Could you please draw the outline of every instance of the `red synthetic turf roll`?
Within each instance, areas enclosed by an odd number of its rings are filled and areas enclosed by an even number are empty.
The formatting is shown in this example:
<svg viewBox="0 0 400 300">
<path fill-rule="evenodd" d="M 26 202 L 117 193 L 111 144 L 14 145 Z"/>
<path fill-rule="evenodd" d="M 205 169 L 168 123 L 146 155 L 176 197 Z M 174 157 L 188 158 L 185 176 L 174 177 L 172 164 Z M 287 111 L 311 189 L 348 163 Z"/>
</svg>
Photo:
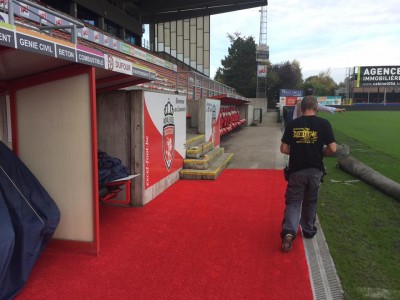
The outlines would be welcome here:
<svg viewBox="0 0 400 300">
<path fill-rule="evenodd" d="M 35 266 L 26 286 L 16 299 L 246 299 L 313 299 L 308 269 L 301 237 L 296 238 L 291 253 L 281 253 L 280 232 L 284 206 L 285 183 L 281 170 L 240 170 L 226 169 L 216 181 L 192 180 L 180 180 L 143 208 L 127 208 L 102 206 L 100 210 L 101 252 L 99 257 L 87 255 L 58 252 L 50 248 L 45 251 Z"/>
</svg>

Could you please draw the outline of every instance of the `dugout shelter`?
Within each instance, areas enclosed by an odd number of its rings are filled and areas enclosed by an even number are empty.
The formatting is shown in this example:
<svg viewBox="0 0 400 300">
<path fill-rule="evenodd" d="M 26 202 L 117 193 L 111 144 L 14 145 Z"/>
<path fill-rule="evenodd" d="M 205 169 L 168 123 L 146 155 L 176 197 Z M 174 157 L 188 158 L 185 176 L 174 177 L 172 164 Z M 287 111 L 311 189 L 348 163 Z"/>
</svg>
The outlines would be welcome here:
<svg viewBox="0 0 400 300">
<path fill-rule="evenodd" d="M 66 250 L 100 254 L 99 223 L 98 151 L 102 150 L 120 159 L 130 170 L 132 174 L 141 174 L 132 181 L 129 205 L 141 206 L 148 202 L 178 179 L 178 171 L 182 163 L 185 140 L 186 100 L 235 92 L 225 86 L 218 86 L 214 89 L 202 89 L 197 84 L 196 75 L 207 77 L 206 66 L 207 57 L 199 54 L 208 52 L 203 43 L 194 42 L 188 45 L 197 51 L 196 57 L 202 58 L 195 62 L 186 53 L 184 44 L 181 52 L 175 51 L 164 43 L 164 57 L 141 46 L 143 24 L 149 23 L 151 28 L 156 28 L 156 24 L 188 20 L 188 31 L 196 29 L 208 33 L 204 21 L 209 22 L 209 15 L 265 5 L 268 1 L 169 1 L 59 1 L 18 1 L 0 1 L 0 56 L 2 64 L 0 70 L 0 138 L 30 169 L 55 201 L 60 210 L 61 219 L 51 244 Z M 152 31 L 153 44 L 170 35 L 171 31 Z M 174 112 L 176 117 L 169 128 L 164 128 L 164 122 Z M 179 80 L 189 82 L 192 75 L 195 83 L 182 88 L 178 85 Z M 165 151 L 164 146 L 174 136 L 175 148 Z M 180 73 L 182 66 L 197 74 Z M 190 26 L 201 19 L 203 28 Z M 158 150 L 167 154 L 155 157 Z"/>
</svg>

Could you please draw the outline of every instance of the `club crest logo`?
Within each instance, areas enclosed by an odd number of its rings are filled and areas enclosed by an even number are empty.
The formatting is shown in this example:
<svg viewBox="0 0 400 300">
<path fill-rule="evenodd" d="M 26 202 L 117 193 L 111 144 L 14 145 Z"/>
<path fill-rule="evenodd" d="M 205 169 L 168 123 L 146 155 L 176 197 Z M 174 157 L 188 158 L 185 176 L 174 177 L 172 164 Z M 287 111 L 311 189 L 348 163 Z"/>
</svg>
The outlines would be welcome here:
<svg viewBox="0 0 400 300">
<path fill-rule="evenodd" d="M 168 101 L 164 108 L 163 131 L 163 156 L 165 164 L 168 170 L 170 170 L 174 158 L 175 142 L 175 132 L 174 113 L 174 109 L 172 104 Z"/>
</svg>

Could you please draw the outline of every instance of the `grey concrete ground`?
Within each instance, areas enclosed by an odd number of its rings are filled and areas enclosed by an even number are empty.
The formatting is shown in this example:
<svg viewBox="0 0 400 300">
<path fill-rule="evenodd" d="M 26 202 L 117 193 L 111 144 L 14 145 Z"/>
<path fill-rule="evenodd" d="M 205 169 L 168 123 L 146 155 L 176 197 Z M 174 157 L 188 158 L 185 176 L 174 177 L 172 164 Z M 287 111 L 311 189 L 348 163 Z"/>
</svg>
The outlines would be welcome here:
<svg viewBox="0 0 400 300">
<path fill-rule="evenodd" d="M 255 126 L 242 127 L 222 136 L 220 145 L 224 148 L 226 153 L 234 153 L 234 159 L 228 167 L 230 169 L 283 169 L 285 161 L 285 156 L 279 152 L 280 142 L 283 132 L 283 123 L 277 123 L 277 112 L 268 112 L 263 115 L 262 123 Z"/>
</svg>

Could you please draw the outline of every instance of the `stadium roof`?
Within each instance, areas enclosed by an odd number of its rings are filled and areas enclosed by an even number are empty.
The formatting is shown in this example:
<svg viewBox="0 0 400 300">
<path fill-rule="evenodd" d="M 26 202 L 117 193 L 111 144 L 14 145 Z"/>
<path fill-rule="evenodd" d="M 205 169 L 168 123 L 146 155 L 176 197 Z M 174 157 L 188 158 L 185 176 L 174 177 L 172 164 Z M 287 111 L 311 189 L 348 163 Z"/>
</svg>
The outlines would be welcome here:
<svg viewBox="0 0 400 300">
<path fill-rule="evenodd" d="M 116 2 L 122 5 L 129 6 L 130 9 L 136 11 L 140 18 L 141 24 L 147 24 L 171 21 L 175 20 L 191 18 L 199 16 L 211 15 L 235 11 L 251 8 L 265 6 L 268 4 L 268 0 L 199 0 L 195 1 L 191 0 L 122 0 L 116 0 Z"/>
</svg>

